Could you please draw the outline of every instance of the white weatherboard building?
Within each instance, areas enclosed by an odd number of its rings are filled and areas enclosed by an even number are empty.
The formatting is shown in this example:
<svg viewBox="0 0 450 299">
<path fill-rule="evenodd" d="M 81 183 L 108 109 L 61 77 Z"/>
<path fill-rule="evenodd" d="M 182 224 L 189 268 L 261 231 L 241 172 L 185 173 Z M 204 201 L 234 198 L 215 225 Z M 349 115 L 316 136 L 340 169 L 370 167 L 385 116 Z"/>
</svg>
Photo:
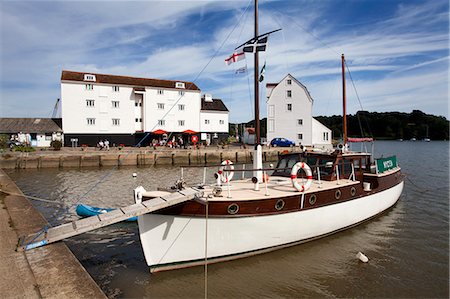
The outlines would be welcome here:
<svg viewBox="0 0 450 299">
<path fill-rule="evenodd" d="M 332 139 L 331 130 L 312 117 L 312 109 L 313 101 L 306 87 L 289 74 L 278 83 L 270 83 L 266 84 L 267 100 L 267 139 L 269 142 L 274 138 L 286 138 L 294 142 L 298 145 L 321 147 L 330 148 Z"/>
<path fill-rule="evenodd" d="M 65 144 L 69 146 L 72 139 L 77 139 L 78 144 L 96 145 L 100 139 L 108 139 L 110 143 L 130 145 L 136 145 L 147 133 L 151 133 L 141 145 L 146 145 L 154 138 L 160 137 L 162 132 L 167 132 L 167 135 L 183 135 L 187 142 L 188 134 L 199 133 L 215 134 L 223 138 L 228 136 L 228 111 L 222 101 L 217 99 L 212 100 L 211 95 L 201 99 L 201 91 L 193 82 L 154 79 L 67 71 L 63 71 L 61 78 L 61 113 Z M 212 103 L 220 103 L 226 111 L 215 111 L 215 106 L 210 109 L 202 103 L 211 98 Z"/>
</svg>

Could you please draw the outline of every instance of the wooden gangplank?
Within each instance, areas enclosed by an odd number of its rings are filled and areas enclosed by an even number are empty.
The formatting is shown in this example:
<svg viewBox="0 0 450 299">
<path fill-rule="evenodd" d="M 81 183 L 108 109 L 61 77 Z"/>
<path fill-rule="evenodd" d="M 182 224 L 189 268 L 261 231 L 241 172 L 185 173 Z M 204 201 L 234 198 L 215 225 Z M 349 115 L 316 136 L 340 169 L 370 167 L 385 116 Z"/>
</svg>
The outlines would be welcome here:
<svg viewBox="0 0 450 299">
<path fill-rule="evenodd" d="M 123 221 L 132 217 L 138 216 L 153 212 L 191 200 L 198 198 L 202 196 L 202 191 L 192 188 L 187 188 L 167 195 L 138 203 L 125 207 L 119 208 L 110 212 L 94 216 L 89 217 L 46 229 L 31 235 L 25 236 L 20 238 L 17 250 L 22 251 L 28 250 L 39 247 L 87 232 Z"/>
</svg>

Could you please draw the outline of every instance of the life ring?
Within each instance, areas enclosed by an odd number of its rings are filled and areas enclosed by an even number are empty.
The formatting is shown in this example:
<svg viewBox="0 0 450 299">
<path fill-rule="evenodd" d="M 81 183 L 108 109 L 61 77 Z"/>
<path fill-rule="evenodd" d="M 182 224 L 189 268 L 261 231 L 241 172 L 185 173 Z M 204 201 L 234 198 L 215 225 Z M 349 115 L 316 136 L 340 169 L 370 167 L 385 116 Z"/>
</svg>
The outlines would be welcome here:
<svg viewBox="0 0 450 299">
<path fill-rule="evenodd" d="M 292 167 L 291 174 L 291 180 L 294 188 L 298 191 L 303 192 L 309 189 L 312 183 L 312 172 L 310 168 L 306 163 L 302 162 L 298 162 Z M 300 169 L 304 169 L 303 170 L 306 174 L 306 178 L 307 180 L 305 184 L 301 185 L 299 183 L 297 180 L 297 174 L 299 170 Z"/>
<path fill-rule="evenodd" d="M 220 164 L 222 165 L 219 169 L 218 174 L 222 182 L 226 183 L 227 182 L 231 181 L 232 178 L 234 174 L 233 170 L 234 170 L 233 162 L 229 160 L 225 160 Z M 231 171 L 226 171 L 227 174 L 225 174 L 224 169 L 228 166 Z"/>
</svg>

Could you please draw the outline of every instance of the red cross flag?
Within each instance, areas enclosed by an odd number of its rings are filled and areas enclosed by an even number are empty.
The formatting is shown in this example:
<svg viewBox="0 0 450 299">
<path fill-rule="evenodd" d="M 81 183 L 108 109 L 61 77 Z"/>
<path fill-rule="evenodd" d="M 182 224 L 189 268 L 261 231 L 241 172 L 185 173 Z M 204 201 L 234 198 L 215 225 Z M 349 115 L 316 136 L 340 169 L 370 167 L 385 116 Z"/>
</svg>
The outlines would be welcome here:
<svg viewBox="0 0 450 299">
<path fill-rule="evenodd" d="M 234 53 L 226 59 L 225 60 L 226 64 L 229 65 L 233 63 L 241 60 L 245 58 L 245 55 L 243 51 L 241 49 L 240 52 L 236 52 Z"/>
</svg>

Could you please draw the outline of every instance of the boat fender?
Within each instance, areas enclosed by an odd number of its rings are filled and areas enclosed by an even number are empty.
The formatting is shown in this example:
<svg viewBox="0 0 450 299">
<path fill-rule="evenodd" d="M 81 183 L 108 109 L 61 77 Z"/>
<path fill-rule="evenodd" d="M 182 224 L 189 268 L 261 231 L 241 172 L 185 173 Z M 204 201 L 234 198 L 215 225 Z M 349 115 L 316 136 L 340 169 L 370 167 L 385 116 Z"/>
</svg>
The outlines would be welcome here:
<svg viewBox="0 0 450 299">
<path fill-rule="evenodd" d="M 218 174 L 220 177 L 222 182 L 226 183 L 230 181 L 231 181 L 232 178 L 234 174 L 233 170 L 234 170 L 233 162 L 229 160 L 225 160 L 220 164 L 222 165 L 219 169 Z M 225 173 L 224 170 L 227 167 L 232 170 Z"/>
<path fill-rule="evenodd" d="M 359 252 L 356 254 L 356 258 L 358 258 L 361 262 L 366 263 L 369 261 L 368 257 L 361 252 Z"/>
<path fill-rule="evenodd" d="M 312 172 L 310 168 L 306 163 L 302 162 L 298 162 L 292 167 L 291 174 L 291 180 L 294 188 L 298 191 L 303 192 L 309 189 L 312 183 Z M 299 170 L 299 169 L 303 169 L 303 170 L 306 174 L 306 178 L 307 180 L 305 184 L 300 184 L 297 180 L 297 174 Z"/>
</svg>

